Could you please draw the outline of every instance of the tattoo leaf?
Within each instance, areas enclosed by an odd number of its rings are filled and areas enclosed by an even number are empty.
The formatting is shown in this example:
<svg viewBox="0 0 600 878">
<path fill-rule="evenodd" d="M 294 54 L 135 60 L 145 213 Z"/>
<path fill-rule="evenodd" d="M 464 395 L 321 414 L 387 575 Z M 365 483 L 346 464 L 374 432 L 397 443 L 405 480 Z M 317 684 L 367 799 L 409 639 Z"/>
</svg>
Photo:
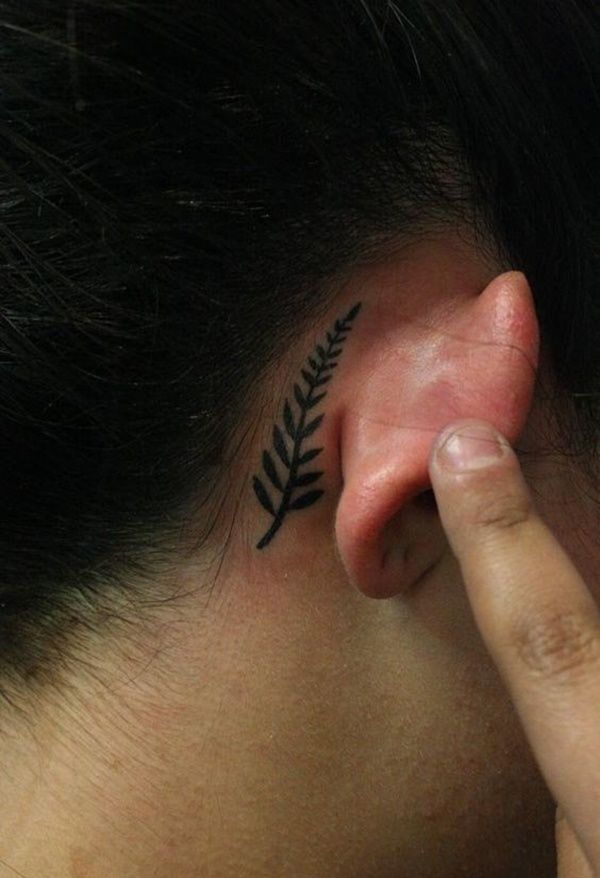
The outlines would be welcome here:
<svg viewBox="0 0 600 878">
<path fill-rule="evenodd" d="M 275 516 L 276 514 L 275 510 L 269 495 L 260 479 L 254 475 L 253 482 L 254 490 L 259 501 L 265 510 L 269 512 L 271 515 Z"/>
<path fill-rule="evenodd" d="M 315 384 L 315 379 L 313 375 L 303 368 L 301 371 L 304 378 L 308 385 L 312 388 Z"/>
<path fill-rule="evenodd" d="M 326 392 L 322 392 L 324 393 L 319 394 L 306 403 L 306 409 L 310 409 L 317 405 L 326 395 Z"/>
<path fill-rule="evenodd" d="M 342 351 L 341 349 L 336 349 L 338 350 L 331 351 L 331 357 L 338 357 L 341 355 Z"/>
<path fill-rule="evenodd" d="M 308 361 L 310 365 L 314 371 L 318 371 L 321 368 L 315 359 L 311 357 L 308 357 Z"/>
<path fill-rule="evenodd" d="M 285 443 L 284 437 L 279 427 L 276 424 L 273 429 L 273 443 L 276 451 L 283 464 L 289 469 L 290 467 L 290 460 L 286 444 Z"/>
<path fill-rule="evenodd" d="M 323 362 L 325 362 L 328 358 L 325 349 L 320 345 L 316 345 L 316 349 Z"/>
<path fill-rule="evenodd" d="M 324 490 L 315 490 L 304 494 L 299 497 L 290 504 L 290 509 L 297 510 L 305 508 L 313 504 L 324 494 Z"/>
<path fill-rule="evenodd" d="M 283 492 L 284 489 L 273 460 L 269 452 L 265 450 L 263 453 L 263 465 L 265 472 L 275 487 L 279 490 Z"/>
<path fill-rule="evenodd" d="M 301 465 L 305 464 L 311 461 L 319 455 L 323 450 L 323 448 L 319 448 L 315 449 L 312 449 L 308 451 L 298 459 L 298 464 Z"/>
<path fill-rule="evenodd" d="M 294 384 L 294 394 L 297 402 L 301 409 L 306 409 L 309 405 L 307 399 L 304 395 L 301 388 L 298 384 Z"/>
<path fill-rule="evenodd" d="M 306 486 L 313 483 L 319 479 L 323 475 L 323 471 L 315 471 L 313 472 L 307 473 L 296 477 L 294 484 L 297 487 L 301 487 Z"/>
<path fill-rule="evenodd" d="M 330 374 L 324 376 L 315 382 L 315 387 L 319 387 L 327 383 L 331 380 L 332 375 Z"/>
<path fill-rule="evenodd" d="M 360 311 L 362 306 L 362 302 L 358 302 L 351 310 L 346 317 L 345 322 L 353 321 Z"/>
<path fill-rule="evenodd" d="M 296 437 L 296 427 L 294 421 L 293 414 L 287 399 L 284 406 L 284 421 L 286 429 L 290 438 L 295 439 Z"/>
<path fill-rule="evenodd" d="M 302 433 L 302 438 L 306 438 L 314 433 L 321 423 L 324 417 L 324 414 L 319 415 L 305 427 L 303 428 Z"/>
</svg>

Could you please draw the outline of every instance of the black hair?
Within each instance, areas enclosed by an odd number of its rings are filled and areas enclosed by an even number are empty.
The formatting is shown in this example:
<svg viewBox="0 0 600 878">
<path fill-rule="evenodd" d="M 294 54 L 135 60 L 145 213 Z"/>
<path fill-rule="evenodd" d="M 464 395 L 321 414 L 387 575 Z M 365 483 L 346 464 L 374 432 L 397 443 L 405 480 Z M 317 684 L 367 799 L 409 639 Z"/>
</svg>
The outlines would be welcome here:
<svg viewBox="0 0 600 878">
<path fill-rule="evenodd" d="M 600 8 L 595 0 L 44 0 L 8 0 L 0 5 L 0 599 L 0 679 L 9 687 L 47 682 L 78 625 L 114 624 L 107 608 L 125 594 L 132 618 L 165 598 L 158 584 L 179 553 L 207 541 L 223 498 L 240 491 L 227 483 L 227 450 L 242 440 L 261 381 L 291 338 L 326 309 L 336 276 L 433 227 L 468 226 L 505 268 L 523 269 L 532 285 L 542 331 L 570 417 L 564 428 L 565 446 L 594 452 L 600 430 L 595 397 L 600 389 L 599 305 L 600 135 Z M 201 528 L 191 538 L 185 524 L 192 518 Z"/>
</svg>

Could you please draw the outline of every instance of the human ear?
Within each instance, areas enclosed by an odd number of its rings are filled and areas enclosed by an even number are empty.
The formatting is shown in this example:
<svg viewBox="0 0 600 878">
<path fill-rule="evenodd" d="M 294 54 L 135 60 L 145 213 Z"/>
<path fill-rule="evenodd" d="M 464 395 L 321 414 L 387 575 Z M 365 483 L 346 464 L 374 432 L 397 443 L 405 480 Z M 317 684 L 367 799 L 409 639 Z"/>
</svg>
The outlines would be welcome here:
<svg viewBox="0 0 600 878">
<path fill-rule="evenodd" d="M 532 295 L 524 274 L 510 271 L 493 279 L 479 295 L 458 297 L 438 307 L 435 319 L 426 320 L 427 303 L 412 309 L 410 320 L 402 317 L 398 306 L 387 304 L 376 311 L 365 334 L 363 346 L 354 352 L 355 369 L 340 420 L 340 462 L 343 484 L 336 512 L 335 530 L 338 552 L 350 579 L 367 597 L 384 598 L 404 591 L 414 574 L 407 566 L 408 545 L 400 552 L 398 545 L 411 529 L 405 525 L 416 497 L 429 488 L 428 455 L 435 436 L 448 422 L 469 417 L 489 421 L 513 443 L 523 430 L 532 400 L 538 359 L 539 333 Z"/>
</svg>

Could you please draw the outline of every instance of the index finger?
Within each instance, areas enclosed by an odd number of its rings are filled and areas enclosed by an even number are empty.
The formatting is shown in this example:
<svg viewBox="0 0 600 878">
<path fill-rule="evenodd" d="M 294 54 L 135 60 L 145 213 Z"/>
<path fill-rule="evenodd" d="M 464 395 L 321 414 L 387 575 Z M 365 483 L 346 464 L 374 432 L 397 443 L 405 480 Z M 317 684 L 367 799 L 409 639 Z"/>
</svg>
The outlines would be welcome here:
<svg viewBox="0 0 600 878">
<path fill-rule="evenodd" d="M 517 458 L 505 439 L 484 422 L 469 419 L 444 430 L 430 455 L 429 469 L 441 520 L 459 564 L 478 627 L 511 695 L 546 782 L 567 815 L 591 864 L 600 871 L 600 612 L 591 594 L 570 558 L 536 512 Z M 455 439 L 457 426 L 459 436 L 473 438 L 483 456 L 479 461 L 461 456 Z M 500 452 L 494 439 L 500 438 Z"/>
</svg>

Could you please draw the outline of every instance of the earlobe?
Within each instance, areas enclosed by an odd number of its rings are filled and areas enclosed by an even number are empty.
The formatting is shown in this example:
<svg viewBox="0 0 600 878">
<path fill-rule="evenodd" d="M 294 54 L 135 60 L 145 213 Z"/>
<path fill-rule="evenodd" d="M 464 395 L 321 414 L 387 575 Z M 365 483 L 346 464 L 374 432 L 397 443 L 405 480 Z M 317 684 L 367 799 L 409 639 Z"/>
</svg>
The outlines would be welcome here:
<svg viewBox="0 0 600 878">
<path fill-rule="evenodd" d="M 363 347 L 350 384 L 351 394 L 343 403 L 340 450 L 343 487 L 336 514 L 335 529 L 338 551 L 351 581 L 366 595 L 383 599 L 408 589 L 435 553 L 434 542 L 443 536 L 436 516 L 414 500 L 430 487 L 427 464 L 430 447 L 436 435 L 448 422 L 464 418 L 481 418 L 494 424 L 513 443 L 523 430 L 532 400 L 538 359 L 539 335 L 532 294 L 524 274 L 510 271 L 495 278 L 479 295 L 466 298 L 443 310 L 443 324 L 424 327 L 424 321 L 398 321 L 397 332 L 393 331 L 394 313 L 381 308 L 381 332 L 378 339 L 376 326 L 368 346 Z"/>
</svg>

